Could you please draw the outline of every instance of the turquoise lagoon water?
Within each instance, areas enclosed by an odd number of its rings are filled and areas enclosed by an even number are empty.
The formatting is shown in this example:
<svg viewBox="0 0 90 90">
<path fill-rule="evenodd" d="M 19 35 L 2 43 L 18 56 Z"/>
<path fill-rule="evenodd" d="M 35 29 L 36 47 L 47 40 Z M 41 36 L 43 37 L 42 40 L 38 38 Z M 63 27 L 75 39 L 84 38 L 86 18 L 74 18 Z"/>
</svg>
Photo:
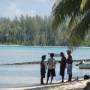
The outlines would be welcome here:
<svg viewBox="0 0 90 90">
<path fill-rule="evenodd" d="M 40 82 L 40 65 L 10 65 L 4 66 L 0 65 L 0 88 L 16 87 L 29 86 L 37 84 L 41 83 Z M 46 61 L 47 60 L 49 56 L 48 57 L 48 53 L 52 52 L 56 53 L 60 53 L 62 50 L 66 56 L 66 51 L 69 49 L 66 47 L 38 47 L 22 46 L 0 46 L 0 64 L 14 63 L 18 63 L 34 61 L 40 61 L 43 54 L 47 55 Z M 81 47 L 83 48 L 78 48 L 74 50 L 73 51 L 72 55 L 74 60 L 83 59 L 90 59 L 90 48 L 88 47 Z M 81 70 L 73 64 L 73 77 L 82 76 L 85 74 L 86 74 L 90 75 L 90 70 Z M 57 64 L 56 69 L 56 77 L 53 79 L 58 80 L 62 79 L 61 78 L 59 75 L 59 66 L 60 68 L 59 64 Z M 67 79 L 67 73 L 66 71 L 65 79 Z M 60 58 L 55 58 L 58 60 L 60 60 Z"/>
</svg>

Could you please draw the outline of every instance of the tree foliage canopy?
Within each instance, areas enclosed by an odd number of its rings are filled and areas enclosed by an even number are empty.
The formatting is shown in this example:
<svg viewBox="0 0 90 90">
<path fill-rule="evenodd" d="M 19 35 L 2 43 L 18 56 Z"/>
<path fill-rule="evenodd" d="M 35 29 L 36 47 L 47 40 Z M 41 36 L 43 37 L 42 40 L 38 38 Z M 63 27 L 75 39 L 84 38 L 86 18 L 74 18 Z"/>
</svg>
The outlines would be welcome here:
<svg viewBox="0 0 90 90">
<path fill-rule="evenodd" d="M 60 39 L 59 36 L 60 34 L 58 33 L 59 31 L 55 33 L 55 32 L 52 31 L 52 21 L 51 17 L 43 17 L 43 18 L 39 16 L 31 17 L 27 15 L 28 16 L 25 16 L 21 15 L 20 18 L 15 17 L 15 18 L 16 19 L 12 20 L 9 18 L 0 18 L 0 44 L 16 44 L 25 45 L 40 46 L 50 46 L 61 45 L 65 45 L 66 43 L 64 44 L 62 36 Z"/>
</svg>

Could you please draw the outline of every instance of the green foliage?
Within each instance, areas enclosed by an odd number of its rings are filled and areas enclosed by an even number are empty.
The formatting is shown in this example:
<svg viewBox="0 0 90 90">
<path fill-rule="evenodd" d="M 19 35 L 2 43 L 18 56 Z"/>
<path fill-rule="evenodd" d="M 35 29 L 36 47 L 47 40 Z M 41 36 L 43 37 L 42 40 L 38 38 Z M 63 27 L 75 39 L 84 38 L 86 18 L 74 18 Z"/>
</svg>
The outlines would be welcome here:
<svg viewBox="0 0 90 90">
<path fill-rule="evenodd" d="M 54 15 L 53 20 L 53 25 L 55 30 L 56 27 L 56 29 L 60 28 L 61 25 L 62 27 L 62 23 L 64 23 L 68 25 L 65 31 L 66 33 L 66 38 L 68 42 L 68 45 L 71 46 L 80 46 L 83 41 L 84 41 L 85 37 L 86 36 L 88 31 L 90 27 L 90 0 L 60 0 L 58 3 L 56 0 L 57 5 L 56 3 L 53 9 L 53 17 Z"/>
<path fill-rule="evenodd" d="M 16 44 L 25 45 L 40 46 L 64 46 L 68 45 L 68 41 L 66 37 L 65 39 L 66 34 L 67 36 L 70 34 L 65 33 L 66 28 L 67 30 L 67 25 L 66 23 L 62 23 L 61 27 L 56 31 L 54 30 L 53 32 L 52 23 L 52 17 L 46 17 L 42 18 L 39 16 L 31 17 L 27 15 L 25 18 L 22 14 L 20 18 L 15 17 L 15 19 L 14 20 L 10 20 L 10 18 L 0 18 L 0 44 Z M 80 44 L 83 45 L 90 46 L 89 37 L 90 39 L 90 32 L 89 32 L 84 43 Z M 83 25 L 83 27 L 80 27 L 81 28 L 87 28 Z M 82 24 L 85 24 L 86 22 L 85 20 L 84 23 Z M 84 20 L 84 19 L 85 18 L 81 19 Z M 89 19 L 88 17 L 87 19 Z M 74 32 L 73 33 L 74 35 Z M 73 36 L 72 37 L 73 39 Z"/>
<path fill-rule="evenodd" d="M 14 44 L 29 45 L 33 45 L 37 46 L 35 45 L 47 46 L 47 45 L 51 46 L 56 45 L 63 45 L 62 42 L 63 44 L 63 39 L 62 41 L 58 41 L 62 39 L 58 38 L 58 32 L 56 33 L 52 31 L 52 21 L 51 17 L 46 17 L 42 18 L 39 16 L 31 17 L 27 15 L 25 18 L 22 14 L 20 18 L 15 17 L 15 19 L 14 20 L 10 20 L 10 18 L 0 18 L 0 43 L 3 44 Z"/>
</svg>

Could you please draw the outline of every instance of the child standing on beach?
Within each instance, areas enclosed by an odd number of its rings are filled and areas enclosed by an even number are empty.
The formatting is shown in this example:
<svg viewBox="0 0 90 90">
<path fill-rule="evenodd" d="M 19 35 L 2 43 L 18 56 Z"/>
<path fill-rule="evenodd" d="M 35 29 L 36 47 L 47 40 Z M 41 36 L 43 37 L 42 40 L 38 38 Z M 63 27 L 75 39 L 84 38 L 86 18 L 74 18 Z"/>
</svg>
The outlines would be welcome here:
<svg viewBox="0 0 90 90">
<path fill-rule="evenodd" d="M 43 55 L 42 58 L 40 65 L 41 69 L 40 71 L 41 75 L 41 84 L 45 84 L 44 83 L 43 79 L 45 78 L 46 68 L 46 66 L 44 60 L 46 59 L 46 55 Z"/>
<path fill-rule="evenodd" d="M 60 53 L 61 58 L 60 65 L 60 74 L 62 78 L 62 82 L 64 82 L 64 78 L 66 65 L 66 58 L 63 52 Z"/>
<path fill-rule="evenodd" d="M 68 50 L 67 53 L 68 56 L 67 61 L 67 69 L 68 77 L 68 81 L 71 81 L 72 79 L 72 64 L 73 62 L 71 54 L 71 50 Z"/>
<path fill-rule="evenodd" d="M 51 77 L 51 82 L 49 83 L 52 83 L 53 78 L 55 75 L 55 65 L 56 63 L 54 58 L 52 57 L 54 57 L 54 53 L 50 53 L 50 59 L 49 57 L 48 61 L 47 65 L 48 63 L 48 67 L 47 80 L 47 85 L 48 83 L 49 77 Z"/>
</svg>

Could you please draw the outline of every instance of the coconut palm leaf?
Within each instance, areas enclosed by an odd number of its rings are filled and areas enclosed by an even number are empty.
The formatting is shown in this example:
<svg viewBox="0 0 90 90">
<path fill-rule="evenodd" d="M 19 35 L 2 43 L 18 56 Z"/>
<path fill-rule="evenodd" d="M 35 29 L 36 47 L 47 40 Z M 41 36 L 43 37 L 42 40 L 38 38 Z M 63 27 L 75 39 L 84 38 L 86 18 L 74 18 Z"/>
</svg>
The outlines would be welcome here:
<svg viewBox="0 0 90 90">
<path fill-rule="evenodd" d="M 86 34 L 86 33 L 89 29 L 88 30 L 89 26 L 88 26 L 90 23 L 89 19 L 90 15 L 89 17 L 90 4 L 90 0 L 60 0 L 56 6 L 54 4 L 53 13 L 53 17 L 54 15 L 53 22 L 53 28 L 56 29 L 59 27 L 60 27 L 61 23 L 64 22 L 66 23 L 66 19 L 67 17 L 71 19 L 68 21 L 68 25 L 67 32 L 69 33 L 68 35 L 69 39 L 69 43 L 72 45 L 80 45 L 80 43 L 83 39 L 84 41 L 84 38 Z M 77 39 L 78 37 L 79 41 Z"/>
<path fill-rule="evenodd" d="M 73 32 L 71 32 L 71 35 L 69 39 L 69 44 L 72 46 L 79 46 L 80 44 L 84 39 L 87 34 L 89 29 L 90 29 L 90 10 L 89 10 L 82 20 L 77 24 L 73 30 Z"/>
</svg>

